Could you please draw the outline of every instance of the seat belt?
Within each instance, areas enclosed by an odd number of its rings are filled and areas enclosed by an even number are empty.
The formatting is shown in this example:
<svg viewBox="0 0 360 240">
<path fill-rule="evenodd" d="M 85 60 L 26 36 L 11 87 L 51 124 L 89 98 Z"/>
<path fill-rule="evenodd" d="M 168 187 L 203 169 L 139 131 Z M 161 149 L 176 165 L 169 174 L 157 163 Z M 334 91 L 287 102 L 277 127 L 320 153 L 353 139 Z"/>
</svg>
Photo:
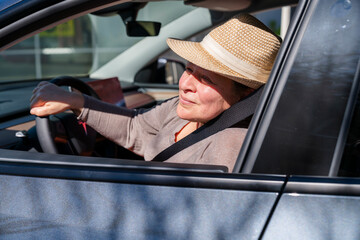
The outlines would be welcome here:
<svg viewBox="0 0 360 240">
<path fill-rule="evenodd" d="M 153 161 L 163 162 L 182 150 L 220 131 L 230 127 L 238 123 L 252 115 L 255 111 L 257 104 L 262 92 L 264 87 L 261 87 L 255 91 L 251 94 L 242 100 L 234 104 L 217 117 L 211 120 L 184 138 L 165 149 L 153 158 L 152 162 Z"/>
</svg>

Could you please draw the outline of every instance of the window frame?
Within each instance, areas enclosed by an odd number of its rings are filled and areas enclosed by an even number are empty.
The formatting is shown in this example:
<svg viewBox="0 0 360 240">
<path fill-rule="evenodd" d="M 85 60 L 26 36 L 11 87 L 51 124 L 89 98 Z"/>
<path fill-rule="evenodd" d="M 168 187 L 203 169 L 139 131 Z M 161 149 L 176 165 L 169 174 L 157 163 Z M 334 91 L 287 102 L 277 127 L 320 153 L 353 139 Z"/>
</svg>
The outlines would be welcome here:
<svg viewBox="0 0 360 240">
<path fill-rule="evenodd" d="M 257 156 L 270 124 L 278 103 L 283 91 L 295 60 L 297 52 L 311 15 L 311 13 L 315 8 L 309 9 L 310 1 L 306 0 L 300 0 L 296 8 L 288 29 L 288 32 L 283 42 L 276 59 L 267 83 L 264 88 L 262 96 L 259 101 L 258 106 L 248 130 L 247 136 L 243 144 L 233 171 L 247 174 L 251 173 L 256 161 Z M 309 14 L 305 14 L 306 11 Z"/>
<path fill-rule="evenodd" d="M 273 72 L 264 91 L 266 93 L 260 104 L 260 110 L 255 117 L 256 122 L 249 130 L 253 131 L 250 139 L 246 139 L 246 147 L 241 150 L 235 170 L 239 170 L 243 173 L 252 173 L 265 139 L 281 97 L 283 93 L 297 55 L 303 38 L 308 26 L 309 22 L 313 17 L 322 1 L 300 1 L 289 29 L 292 35 L 287 35 L 284 42 L 281 50 L 278 56 L 277 64 L 273 67 Z M 304 174 L 309 175 L 317 176 L 317 175 L 334 177 L 337 176 L 347 137 L 355 106 L 358 90 L 359 92 L 359 67 L 360 63 L 358 61 L 355 73 L 349 88 L 348 97 L 344 106 L 344 113 L 340 124 L 332 157 L 329 161 L 329 167 L 327 175 L 317 174 Z"/>
</svg>

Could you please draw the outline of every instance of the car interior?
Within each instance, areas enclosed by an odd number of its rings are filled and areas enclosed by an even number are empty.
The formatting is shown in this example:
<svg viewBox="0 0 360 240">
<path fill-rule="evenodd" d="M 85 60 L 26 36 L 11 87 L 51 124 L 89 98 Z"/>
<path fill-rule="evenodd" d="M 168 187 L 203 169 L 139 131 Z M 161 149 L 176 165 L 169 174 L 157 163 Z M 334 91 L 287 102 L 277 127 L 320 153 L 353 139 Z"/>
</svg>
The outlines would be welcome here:
<svg viewBox="0 0 360 240">
<path fill-rule="evenodd" d="M 169 50 L 164 42 L 168 36 L 198 41 L 210 30 L 233 16 L 242 12 L 252 13 L 282 35 L 275 21 L 266 22 L 267 12 L 278 11 L 275 15 L 282 15 L 283 7 L 288 7 L 292 17 L 301 14 L 295 12 L 296 1 L 220 1 L 181 1 L 159 2 L 133 2 L 119 4 L 111 3 L 109 7 L 95 6 L 85 7 L 80 5 L 76 6 L 88 13 L 78 18 L 68 17 L 53 15 L 60 20 L 48 19 L 49 23 L 41 22 L 46 30 L 30 38 L 24 32 L 24 41 L 11 41 L 16 35 L 10 35 L 8 41 L 13 47 L 2 52 L 1 80 L 0 145 L 1 149 L 31 152 L 41 152 L 72 155 L 91 156 L 101 158 L 128 160 L 143 160 L 143 158 L 115 144 L 89 129 L 83 123 L 79 123 L 74 115 L 69 112 L 46 119 L 36 118 L 30 115 L 28 102 L 33 89 L 41 80 L 63 81 L 68 78 L 67 84 L 61 83 L 71 91 L 84 91 L 104 101 L 131 109 L 152 107 L 161 102 L 177 95 L 178 80 L 185 68 L 186 63 Z M 3 27 L 10 21 L 21 19 L 21 15 L 14 15 L 7 19 L 3 15 L 0 19 Z M 34 7 L 32 11 L 49 6 L 44 3 L 39 5 L 37 1 L 33 1 Z M 168 7 L 168 14 L 159 14 L 160 6 Z M 258 172 L 267 171 L 268 165 L 261 163 Z M 77 79 L 88 84 L 84 87 L 75 84 Z M 245 172 L 253 168 L 257 165 L 244 166 Z M 32 27 L 37 28 L 41 24 L 35 21 Z M 240 170 L 241 161 L 237 164 L 236 171 Z M 32 32 L 31 26 L 22 31 Z M 19 78 L 17 68 L 23 69 Z M 245 158 L 240 151 L 239 159 Z M 3 48 L 10 47 L 4 44 Z"/>
<path fill-rule="evenodd" d="M 46 46 L 44 56 L 40 56 L 43 63 L 42 68 L 46 68 L 46 60 L 64 64 L 69 70 L 66 75 L 55 72 L 47 74 L 42 70 L 41 80 L 50 80 L 61 86 L 68 87 L 70 91 L 80 91 L 110 103 L 130 108 L 151 107 L 164 100 L 177 95 L 177 82 L 185 68 L 185 62 L 177 57 L 163 46 L 158 44 L 168 36 L 160 33 L 175 26 L 180 25 L 180 33 L 179 38 L 201 39 L 211 28 L 225 21 L 243 10 L 254 11 L 262 5 L 252 6 L 251 1 L 242 1 L 238 3 L 231 1 L 224 1 L 220 3 L 211 1 L 186 1 L 185 5 L 181 2 L 175 4 L 181 5 L 176 14 L 164 19 L 156 19 L 156 3 L 125 3 L 94 11 L 82 18 L 91 19 L 86 21 L 74 19 L 63 23 L 60 27 L 55 27 L 39 34 L 38 41 Z M 2 103 L 5 110 L 1 113 L 0 134 L 0 148 L 5 149 L 32 152 L 41 152 L 57 154 L 89 156 L 98 157 L 98 162 L 103 162 L 105 158 L 126 160 L 143 160 L 143 158 L 122 147 L 116 145 L 77 120 L 74 114 L 68 112 L 47 118 L 36 118 L 28 114 L 28 100 L 32 90 L 40 80 L 28 76 L 14 84 L 10 79 L 16 76 L 3 76 L 1 90 L 6 90 L 8 96 L 3 96 Z M 61 59 L 62 55 L 55 52 L 54 43 L 63 47 L 58 51 L 73 51 L 74 48 L 65 48 L 75 40 L 75 50 L 73 54 L 80 60 L 71 59 L 70 66 L 75 64 L 88 55 L 76 52 L 76 40 L 86 45 L 86 41 L 90 41 L 91 35 L 84 38 L 77 36 L 73 41 L 66 34 L 71 35 L 71 28 L 73 23 L 75 29 L 88 28 L 92 22 L 95 27 L 106 21 L 112 22 L 115 26 L 121 23 L 121 31 L 126 31 L 125 37 L 126 51 L 120 49 L 120 54 L 111 52 L 111 42 L 108 49 L 94 57 L 98 63 L 92 63 L 90 75 L 73 72 L 67 64 L 65 56 Z M 193 15 L 207 15 L 209 21 L 193 27 L 189 27 L 189 21 L 193 21 Z M 226 171 L 223 166 L 190 166 L 191 168 L 212 169 Z M 102 29 L 97 29 L 99 33 L 98 46 L 101 52 Z M 16 54 L 7 56 L 9 62 L 18 61 Z M 271 7 L 279 7 L 284 4 L 280 1 L 275 1 Z M 149 55 L 148 59 L 139 62 L 139 56 Z M 58 43 L 54 40 L 59 32 L 65 36 L 59 36 Z M 17 45 L 22 49 L 26 41 Z M 151 22 L 146 18 L 146 14 L 151 15 Z M 151 53 L 151 49 L 156 49 L 157 54 Z M 29 56 L 28 62 L 34 60 Z M 120 65 L 124 60 L 128 63 Z M 13 96 L 21 96 L 15 100 Z M 142 12 L 148 7 L 148 12 Z M 159 39 L 153 40 L 154 35 Z M 185 33 L 184 26 L 188 28 Z M 121 160 L 118 164 L 124 164 Z M 16 44 L 13 49 L 17 49 Z"/>
</svg>

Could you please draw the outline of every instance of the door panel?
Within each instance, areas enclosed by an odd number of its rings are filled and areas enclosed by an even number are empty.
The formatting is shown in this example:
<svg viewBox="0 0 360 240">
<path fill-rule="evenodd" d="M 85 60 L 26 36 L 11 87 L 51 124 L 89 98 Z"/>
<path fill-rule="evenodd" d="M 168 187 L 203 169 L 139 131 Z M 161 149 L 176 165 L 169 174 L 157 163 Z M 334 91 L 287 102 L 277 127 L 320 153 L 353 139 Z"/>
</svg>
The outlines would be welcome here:
<svg viewBox="0 0 360 240">
<path fill-rule="evenodd" d="M 73 180 L 1 175 L 0 180 L 0 230 L 2 239 L 50 239 L 54 238 L 75 239 L 87 239 L 91 238 L 100 239 L 109 238 L 134 239 L 257 239 L 275 201 L 277 193 L 269 191 L 254 191 L 234 189 L 221 189 L 163 186 Z M 253 180 L 247 180 L 250 186 L 262 184 L 266 190 L 266 183 Z M 268 181 L 272 189 L 275 183 L 281 187 L 282 181 Z M 228 177 L 226 181 L 232 181 Z"/>
<path fill-rule="evenodd" d="M 360 214 L 360 179 L 310 178 L 293 177 L 289 181 L 285 188 L 285 192 L 282 196 L 267 228 L 263 239 L 327 239 L 360 239 Z"/>
</svg>

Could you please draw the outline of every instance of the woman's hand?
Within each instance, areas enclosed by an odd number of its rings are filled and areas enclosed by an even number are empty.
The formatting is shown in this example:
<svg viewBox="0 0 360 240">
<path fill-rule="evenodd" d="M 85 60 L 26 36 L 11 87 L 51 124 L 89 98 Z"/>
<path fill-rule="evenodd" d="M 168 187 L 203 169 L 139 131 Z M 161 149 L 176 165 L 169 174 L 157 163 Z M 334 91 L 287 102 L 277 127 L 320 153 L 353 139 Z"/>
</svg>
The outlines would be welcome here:
<svg viewBox="0 0 360 240">
<path fill-rule="evenodd" d="M 55 85 L 48 82 L 42 82 L 33 90 L 33 94 L 30 100 L 30 106 L 31 108 L 30 113 L 34 115 L 41 116 L 46 116 L 59 113 L 71 109 L 76 113 L 80 113 L 83 107 L 84 103 L 84 98 L 81 94 L 74 92 L 69 92 Z"/>
</svg>

